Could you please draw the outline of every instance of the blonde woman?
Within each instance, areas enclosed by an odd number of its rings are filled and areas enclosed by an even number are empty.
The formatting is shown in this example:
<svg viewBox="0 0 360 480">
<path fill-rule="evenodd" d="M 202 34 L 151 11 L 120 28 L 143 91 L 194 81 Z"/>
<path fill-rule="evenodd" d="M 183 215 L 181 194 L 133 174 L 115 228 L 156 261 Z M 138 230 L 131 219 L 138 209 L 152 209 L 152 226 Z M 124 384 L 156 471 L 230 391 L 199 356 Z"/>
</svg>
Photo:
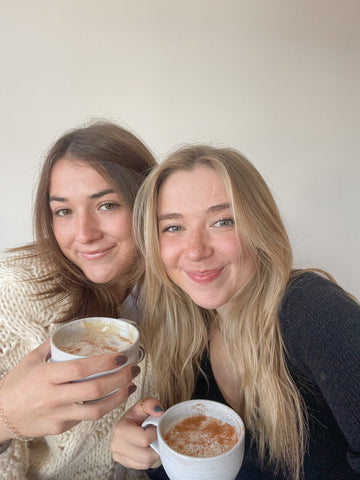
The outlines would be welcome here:
<svg viewBox="0 0 360 480">
<path fill-rule="evenodd" d="M 294 271 L 289 240 L 270 190 L 259 173 L 250 162 L 234 150 L 201 146 L 190 146 L 177 151 L 155 169 L 141 188 L 135 209 L 136 229 L 141 249 L 146 260 L 146 316 L 142 324 L 146 349 L 150 353 L 156 374 L 159 400 L 164 408 L 191 397 L 212 399 L 228 404 L 242 416 L 246 425 L 247 437 L 245 460 L 236 480 L 285 479 L 360 479 L 360 307 L 357 301 L 343 291 L 328 274 L 314 270 Z M 162 467 L 150 469 L 158 457 L 148 445 L 155 437 L 155 431 L 138 427 L 148 414 L 161 415 L 157 399 L 148 399 L 133 407 L 119 422 L 112 441 L 113 456 L 123 465 L 146 469 L 150 478 L 167 479 Z"/>
<path fill-rule="evenodd" d="M 126 362 L 125 355 L 113 354 L 56 364 L 47 361 L 50 356 L 49 337 L 59 324 L 71 319 L 97 315 L 123 317 L 137 321 L 141 307 L 138 301 L 143 264 L 135 246 L 132 224 L 132 210 L 137 191 L 155 162 L 150 150 L 134 134 L 118 125 L 110 122 L 97 122 L 66 132 L 51 147 L 41 170 L 34 208 L 36 243 L 15 249 L 0 265 L 0 444 L 0 480 L 48 479 L 69 480 L 113 480 L 116 471 L 119 479 L 139 478 L 145 475 L 116 467 L 111 457 L 110 440 L 115 423 L 121 415 L 136 399 L 149 394 L 147 383 L 142 381 L 146 360 L 140 366 L 132 365 L 105 377 L 79 382 L 73 381 L 104 370 L 110 370 Z M 100 398 L 116 389 L 117 392 L 97 402 L 87 403 L 83 401 Z M 138 389 L 133 381 L 136 376 L 139 383 Z"/>
</svg>

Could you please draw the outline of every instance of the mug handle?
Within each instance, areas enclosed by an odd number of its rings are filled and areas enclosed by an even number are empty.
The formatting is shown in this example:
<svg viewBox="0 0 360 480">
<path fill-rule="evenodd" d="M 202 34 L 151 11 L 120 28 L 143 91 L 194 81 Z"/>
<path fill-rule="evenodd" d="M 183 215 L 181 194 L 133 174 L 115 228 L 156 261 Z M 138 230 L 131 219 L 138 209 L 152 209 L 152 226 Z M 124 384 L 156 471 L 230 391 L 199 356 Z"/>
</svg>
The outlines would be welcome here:
<svg viewBox="0 0 360 480">
<path fill-rule="evenodd" d="M 139 356 L 138 363 L 139 363 L 143 360 L 145 356 L 145 352 L 142 346 L 139 346 Z"/>
<path fill-rule="evenodd" d="M 142 428 L 146 428 L 146 426 L 151 425 L 158 427 L 158 424 L 161 418 L 162 417 L 156 417 L 150 416 L 141 424 Z M 159 449 L 158 440 L 156 440 L 149 445 L 160 455 Z"/>
</svg>

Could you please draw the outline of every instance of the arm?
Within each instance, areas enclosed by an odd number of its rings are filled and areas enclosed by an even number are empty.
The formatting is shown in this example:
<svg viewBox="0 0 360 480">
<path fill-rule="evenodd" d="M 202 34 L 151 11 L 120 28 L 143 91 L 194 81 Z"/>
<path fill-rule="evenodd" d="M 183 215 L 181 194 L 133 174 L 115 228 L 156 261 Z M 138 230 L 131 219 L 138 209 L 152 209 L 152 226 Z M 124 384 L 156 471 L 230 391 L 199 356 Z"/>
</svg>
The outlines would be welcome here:
<svg viewBox="0 0 360 480">
<path fill-rule="evenodd" d="M 119 365 L 118 358 L 123 361 L 124 355 L 112 354 L 66 362 L 56 363 L 46 362 L 50 348 L 49 340 L 32 351 L 6 376 L 0 391 L 0 404 L 8 420 L 16 431 L 23 437 L 28 438 L 59 434 L 64 432 L 83 420 L 97 420 L 124 402 L 128 397 L 132 389 L 132 366 L 128 366 L 109 375 L 81 382 L 76 381 L 90 375 L 115 368 Z M 3 441 L 13 437 L 1 425 L 0 430 L 0 440 Z M 97 402 L 83 403 L 98 399 L 118 388 L 117 392 Z"/>
<path fill-rule="evenodd" d="M 0 391 L 0 403 L 5 415 L 15 430 L 25 437 L 36 437 L 63 432 L 83 420 L 98 419 L 124 401 L 134 387 L 131 383 L 133 375 L 130 366 L 120 371 L 103 378 L 106 383 L 91 380 L 79 383 L 71 383 L 72 381 L 98 371 L 111 369 L 119 365 L 116 360 L 117 355 L 112 355 L 58 364 L 46 362 L 50 351 L 49 341 L 42 343 L 49 335 L 50 321 L 55 321 L 62 304 L 52 300 L 31 301 L 33 282 L 25 281 L 34 273 L 20 268 L 9 268 L 0 264 L 0 374 L 8 371 Z M 0 455 L 0 478 L 21 480 L 25 477 L 29 464 L 29 451 L 27 443 L 12 439 L 9 448 Z M 83 401 L 100 397 L 120 386 L 120 390 L 115 394 L 95 404 L 77 404 Z M 12 436 L 1 422 L 0 429 L 0 441 L 4 441 Z M 7 473 L 10 465 L 12 474 Z"/>
<path fill-rule="evenodd" d="M 290 360 L 295 366 L 319 388 L 324 398 L 343 434 L 348 444 L 348 461 L 353 470 L 360 472 L 360 307 L 356 302 L 349 298 L 341 288 L 314 274 L 307 274 L 294 282 L 286 293 L 280 313 L 280 319 L 284 337 Z"/>
</svg>

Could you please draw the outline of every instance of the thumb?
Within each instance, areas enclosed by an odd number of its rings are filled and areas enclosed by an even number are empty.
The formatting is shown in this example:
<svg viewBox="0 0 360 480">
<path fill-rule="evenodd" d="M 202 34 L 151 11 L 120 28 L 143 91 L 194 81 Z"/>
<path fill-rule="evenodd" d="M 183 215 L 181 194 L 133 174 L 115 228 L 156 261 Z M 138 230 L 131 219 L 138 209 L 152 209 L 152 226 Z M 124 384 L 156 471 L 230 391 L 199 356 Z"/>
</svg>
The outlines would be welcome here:
<svg viewBox="0 0 360 480">
<path fill-rule="evenodd" d="M 50 344 L 50 339 L 47 339 L 47 340 L 31 351 L 29 353 L 25 358 L 31 363 L 32 362 L 36 363 L 40 361 L 47 361 L 50 357 L 51 353 Z"/>
</svg>

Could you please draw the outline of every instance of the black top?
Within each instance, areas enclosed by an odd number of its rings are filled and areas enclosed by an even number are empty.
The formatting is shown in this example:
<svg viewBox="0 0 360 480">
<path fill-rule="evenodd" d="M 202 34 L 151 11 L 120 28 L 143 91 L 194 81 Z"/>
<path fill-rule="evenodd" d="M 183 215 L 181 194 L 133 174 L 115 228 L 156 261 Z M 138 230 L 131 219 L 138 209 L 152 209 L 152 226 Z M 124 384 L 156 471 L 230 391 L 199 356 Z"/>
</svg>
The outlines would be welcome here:
<svg viewBox="0 0 360 480">
<path fill-rule="evenodd" d="M 310 440 L 304 461 L 304 480 L 360 480 L 360 306 L 349 298 L 341 288 L 316 274 L 309 272 L 297 277 L 286 290 L 279 313 L 280 324 L 287 353 L 287 365 L 294 379 L 305 400 L 310 415 Z M 287 480 L 286 474 L 282 473 L 275 475 L 271 468 L 264 470 L 260 468 L 256 448 L 250 446 L 250 437 L 247 431 L 244 462 L 236 480 Z M 209 399 L 226 403 L 215 381 L 207 355 L 204 355 L 203 366 L 209 381 L 209 385 L 201 375 L 198 380 L 193 398 Z M 151 479 L 164 480 L 168 478 L 163 469 L 159 468 L 146 471 Z"/>
</svg>

